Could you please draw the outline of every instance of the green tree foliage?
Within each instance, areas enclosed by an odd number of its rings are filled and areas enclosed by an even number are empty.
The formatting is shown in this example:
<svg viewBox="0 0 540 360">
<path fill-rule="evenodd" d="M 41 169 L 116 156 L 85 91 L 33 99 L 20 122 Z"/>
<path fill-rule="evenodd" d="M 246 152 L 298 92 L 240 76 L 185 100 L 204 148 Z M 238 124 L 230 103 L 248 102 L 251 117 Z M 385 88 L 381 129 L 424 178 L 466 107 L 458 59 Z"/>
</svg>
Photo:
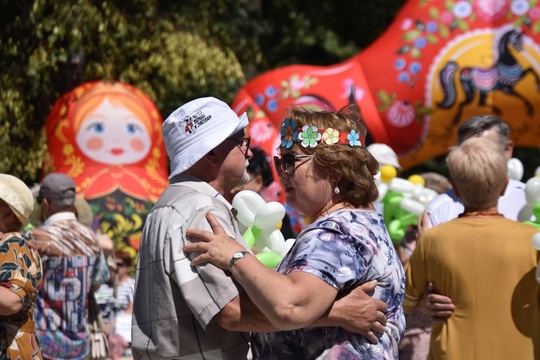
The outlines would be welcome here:
<svg viewBox="0 0 540 360">
<path fill-rule="evenodd" d="M 336 2 L 331 0 L 314 2 L 310 0 L 268 0 L 262 2 L 261 12 L 262 16 L 260 41 L 264 57 L 262 66 L 268 69 L 283 65 L 297 63 L 319 65 L 328 65 L 340 62 L 364 49 L 380 36 L 392 21 L 399 10 L 406 0 L 388 0 L 368 1 L 348 0 Z"/>
<path fill-rule="evenodd" d="M 98 79 L 126 81 L 142 89 L 155 101 L 164 116 L 183 103 L 193 98 L 211 94 L 229 102 L 245 81 L 240 59 L 246 63 L 256 63 L 260 54 L 252 26 L 252 20 L 246 1 L 228 0 L 175 2 L 146 0 L 91 1 L 85 0 L 62 2 L 47 0 L 0 0 L 3 10 L 0 15 L 0 101 L 3 105 L 0 109 L 0 171 L 13 174 L 27 181 L 38 179 L 46 146 L 44 135 L 41 130 L 56 98 L 83 82 Z"/>
</svg>

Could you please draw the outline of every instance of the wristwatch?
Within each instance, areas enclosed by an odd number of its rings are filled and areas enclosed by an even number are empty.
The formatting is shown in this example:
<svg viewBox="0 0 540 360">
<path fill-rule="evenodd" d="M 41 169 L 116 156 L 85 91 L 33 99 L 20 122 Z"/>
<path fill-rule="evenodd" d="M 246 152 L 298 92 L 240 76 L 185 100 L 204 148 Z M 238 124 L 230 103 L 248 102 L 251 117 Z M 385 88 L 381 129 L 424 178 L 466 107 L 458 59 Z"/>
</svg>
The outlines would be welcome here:
<svg viewBox="0 0 540 360">
<path fill-rule="evenodd" d="M 233 265 L 239 260 L 243 258 L 246 254 L 250 254 L 249 253 L 248 251 L 239 251 L 235 253 L 234 253 L 230 261 L 229 266 L 229 272 L 232 272 Z"/>
</svg>

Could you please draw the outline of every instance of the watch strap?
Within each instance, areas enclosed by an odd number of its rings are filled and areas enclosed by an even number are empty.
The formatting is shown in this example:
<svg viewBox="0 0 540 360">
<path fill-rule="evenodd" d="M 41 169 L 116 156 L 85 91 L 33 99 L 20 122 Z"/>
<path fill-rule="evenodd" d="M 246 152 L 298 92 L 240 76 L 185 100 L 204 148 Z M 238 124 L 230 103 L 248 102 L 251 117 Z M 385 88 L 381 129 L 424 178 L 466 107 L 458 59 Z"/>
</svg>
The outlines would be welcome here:
<svg viewBox="0 0 540 360">
<path fill-rule="evenodd" d="M 232 272 L 232 269 L 235 263 L 239 260 L 243 258 L 246 254 L 250 254 L 249 253 L 248 251 L 240 251 L 233 254 L 233 255 L 229 263 L 229 269 L 228 267 L 229 272 Z M 240 255 L 242 256 L 239 256 Z"/>
</svg>

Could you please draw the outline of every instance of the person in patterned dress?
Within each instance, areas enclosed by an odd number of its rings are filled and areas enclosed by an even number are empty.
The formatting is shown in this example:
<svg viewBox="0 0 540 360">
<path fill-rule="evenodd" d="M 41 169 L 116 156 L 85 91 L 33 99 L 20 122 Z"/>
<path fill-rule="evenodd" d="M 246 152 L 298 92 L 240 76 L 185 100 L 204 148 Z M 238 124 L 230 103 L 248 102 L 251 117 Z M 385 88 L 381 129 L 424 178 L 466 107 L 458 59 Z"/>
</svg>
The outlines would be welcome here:
<svg viewBox="0 0 540 360">
<path fill-rule="evenodd" d="M 381 215 L 375 209 L 372 203 L 379 196 L 374 178 L 379 164 L 364 146 L 365 131 L 357 105 L 350 105 L 337 112 L 316 112 L 300 107 L 292 107 L 281 127 L 281 157 L 274 158 L 276 168 L 287 197 L 287 202 L 307 215 L 313 221 L 299 233 L 294 245 L 274 271 L 265 267 L 256 257 L 244 251 L 239 244 L 227 236 L 216 217 L 210 211 L 206 215 L 214 233 L 199 229 L 188 230 L 187 235 L 203 241 L 194 241 L 183 247 L 196 270 L 209 262 L 223 269 L 228 269 L 232 275 L 243 287 L 253 302 L 279 331 L 266 333 L 253 333 L 251 347 L 254 359 L 395 359 L 398 355 L 398 344 L 406 326 L 402 307 L 405 285 L 404 272 Z M 329 310 L 336 299 L 358 286 L 370 281 L 377 283 L 373 296 L 384 301 L 387 307 L 385 328 L 377 334 L 378 343 L 373 342 L 340 326 L 313 326 L 313 321 Z"/>
<path fill-rule="evenodd" d="M 34 200 L 30 189 L 20 180 L 12 175 L 0 174 L 0 359 L 42 359 L 42 353 L 35 335 L 33 315 L 34 306 L 42 276 L 41 262 L 36 248 L 20 232 L 23 226 L 29 225 L 29 218 L 34 205 Z"/>
<path fill-rule="evenodd" d="M 43 224 L 31 230 L 27 234 L 38 250 L 43 262 L 43 283 L 39 290 L 35 315 L 36 333 L 42 349 L 44 359 L 86 359 L 90 352 L 87 310 L 89 295 L 92 285 L 96 290 L 99 284 L 93 284 L 92 279 L 105 278 L 94 274 L 99 268 L 95 266 L 100 253 L 99 241 L 94 231 L 77 220 L 75 204 L 76 187 L 74 182 L 67 174 L 51 173 L 42 180 L 37 200 L 41 204 L 45 220 Z"/>
</svg>

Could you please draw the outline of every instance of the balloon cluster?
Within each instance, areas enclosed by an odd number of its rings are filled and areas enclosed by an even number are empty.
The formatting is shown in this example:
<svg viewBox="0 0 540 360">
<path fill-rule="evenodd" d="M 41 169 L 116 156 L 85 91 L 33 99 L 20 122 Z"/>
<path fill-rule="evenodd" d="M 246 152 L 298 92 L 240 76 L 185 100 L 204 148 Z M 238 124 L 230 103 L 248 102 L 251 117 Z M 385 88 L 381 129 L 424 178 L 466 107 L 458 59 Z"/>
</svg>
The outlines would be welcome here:
<svg viewBox="0 0 540 360">
<path fill-rule="evenodd" d="M 535 176 L 531 178 L 526 182 L 525 193 L 527 203 L 523 209 L 520 212 L 518 216 L 518 221 L 534 226 L 540 231 L 540 167 L 538 167 L 535 172 Z M 532 239 L 532 244 L 535 249 L 540 250 L 540 232 L 537 232 Z M 536 272 L 536 279 L 540 284 L 540 262 Z"/>
<path fill-rule="evenodd" d="M 416 225 L 427 204 L 437 195 L 437 192 L 431 189 L 425 188 L 425 180 L 419 175 L 411 175 L 408 179 L 398 178 L 396 168 L 390 165 L 384 165 L 375 177 L 379 192 L 379 197 L 377 201 L 384 203 L 383 216 L 389 232 L 392 241 L 396 244 L 400 242 L 405 234 L 409 225 Z"/>
<path fill-rule="evenodd" d="M 526 204 L 523 209 L 519 212 L 518 221 L 531 224 L 539 228 L 540 231 L 540 176 L 536 176 L 529 179 L 526 184 L 525 188 Z M 530 220 L 534 214 L 536 219 L 534 222 Z"/>
<path fill-rule="evenodd" d="M 249 247 L 256 246 L 258 252 L 255 256 L 266 266 L 273 269 L 283 258 L 292 246 L 295 240 L 293 238 L 285 240 L 280 230 L 281 223 L 286 213 L 285 207 L 279 202 L 266 202 L 260 195 L 253 191 L 249 190 L 242 190 L 235 195 L 232 201 L 232 205 L 238 212 L 237 216 L 238 220 L 246 229 L 243 233 L 243 237 Z"/>
</svg>

